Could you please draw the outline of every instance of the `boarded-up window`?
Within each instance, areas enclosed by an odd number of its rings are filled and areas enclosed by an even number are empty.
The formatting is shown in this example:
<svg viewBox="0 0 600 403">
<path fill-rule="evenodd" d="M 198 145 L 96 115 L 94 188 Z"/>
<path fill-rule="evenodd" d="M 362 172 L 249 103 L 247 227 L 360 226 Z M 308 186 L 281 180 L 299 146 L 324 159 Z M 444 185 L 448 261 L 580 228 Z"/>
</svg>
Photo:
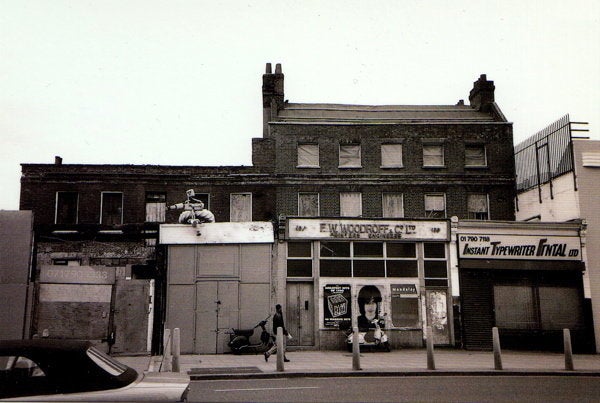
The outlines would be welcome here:
<svg viewBox="0 0 600 403">
<path fill-rule="evenodd" d="M 101 215 L 101 224 L 108 225 L 119 225 L 123 223 L 123 194 L 120 192 L 102 192 Z"/>
<path fill-rule="evenodd" d="M 340 195 L 340 216 L 345 217 L 360 217 L 362 214 L 362 194 L 359 192 L 341 192 Z"/>
<path fill-rule="evenodd" d="M 465 166 L 487 166 L 485 147 L 484 145 L 466 145 L 465 148 Z"/>
<path fill-rule="evenodd" d="M 485 220 L 489 219 L 488 206 L 488 198 L 486 194 L 468 194 L 468 218 L 470 219 Z"/>
<path fill-rule="evenodd" d="M 402 144 L 381 144 L 381 166 L 384 168 L 397 168 L 403 166 L 402 155 Z"/>
<path fill-rule="evenodd" d="M 298 215 L 305 217 L 315 217 L 319 215 L 319 193 L 299 193 L 298 198 Z"/>
<path fill-rule="evenodd" d="M 445 218 L 445 194 L 425 194 L 425 213 L 426 217 L 431 218 Z"/>
<path fill-rule="evenodd" d="M 56 192 L 56 205 L 55 224 L 77 224 L 78 218 L 78 192 Z"/>
<path fill-rule="evenodd" d="M 582 324 L 582 320 L 583 314 L 581 305 L 579 292 L 576 288 L 560 287 L 552 287 L 540 286 L 538 289 L 540 304 L 539 302 L 540 309 L 541 325 L 543 330 L 560 330 L 566 328 L 573 329 Z"/>
<path fill-rule="evenodd" d="M 339 150 L 339 168 L 361 168 L 361 145 L 352 144 L 354 145 L 340 145 Z"/>
<path fill-rule="evenodd" d="M 146 222 L 165 222 L 166 199 L 166 195 L 163 193 L 155 193 L 147 192 L 146 195 Z"/>
<path fill-rule="evenodd" d="M 382 214 L 384 218 L 400 218 L 404 217 L 403 200 L 403 193 L 383 193 L 382 198 Z"/>
<path fill-rule="evenodd" d="M 252 221 L 252 197 L 251 193 L 231 193 L 230 196 L 230 222 L 247 222 Z"/>
<path fill-rule="evenodd" d="M 439 144 L 433 145 L 423 145 L 423 166 L 431 166 L 435 167 L 444 166 L 444 150 L 443 145 Z"/>
<path fill-rule="evenodd" d="M 298 144 L 297 150 L 298 156 L 298 162 L 297 160 L 298 167 L 319 167 L 319 146 L 316 144 Z"/>
</svg>

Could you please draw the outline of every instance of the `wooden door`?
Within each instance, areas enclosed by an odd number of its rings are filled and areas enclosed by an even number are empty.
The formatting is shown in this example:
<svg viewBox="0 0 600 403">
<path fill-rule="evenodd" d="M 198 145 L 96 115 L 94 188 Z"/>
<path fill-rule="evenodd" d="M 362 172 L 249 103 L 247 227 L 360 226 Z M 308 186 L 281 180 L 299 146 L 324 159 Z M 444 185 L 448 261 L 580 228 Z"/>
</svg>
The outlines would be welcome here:
<svg viewBox="0 0 600 403">
<path fill-rule="evenodd" d="M 291 346 L 314 346 L 314 308 L 313 283 L 287 283 L 287 291 L 286 328 L 293 338 L 286 343 Z"/>
<path fill-rule="evenodd" d="M 115 337 L 115 342 L 111 348 L 111 353 L 135 353 L 148 352 L 148 316 L 150 308 L 150 280 L 118 280 L 115 285 L 114 317 L 113 318 Z"/>
</svg>

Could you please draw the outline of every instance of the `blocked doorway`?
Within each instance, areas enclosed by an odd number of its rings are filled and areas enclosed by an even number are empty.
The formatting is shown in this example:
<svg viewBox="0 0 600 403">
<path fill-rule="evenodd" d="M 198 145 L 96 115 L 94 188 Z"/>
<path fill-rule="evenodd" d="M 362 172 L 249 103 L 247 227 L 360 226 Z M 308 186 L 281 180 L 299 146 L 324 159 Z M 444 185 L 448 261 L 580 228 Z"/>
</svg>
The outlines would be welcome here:
<svg viewBox="0 0 600 403">
<path fill-rule="evenodd" d="M 287 346 L 314 346 L 314 316 L 315 312 L 314 307 L 314 288 L 312 283 L 304 282 L 287 282 L 286 321 L 286 328 L 293 338 L 287 341 Z"/>
</svg>

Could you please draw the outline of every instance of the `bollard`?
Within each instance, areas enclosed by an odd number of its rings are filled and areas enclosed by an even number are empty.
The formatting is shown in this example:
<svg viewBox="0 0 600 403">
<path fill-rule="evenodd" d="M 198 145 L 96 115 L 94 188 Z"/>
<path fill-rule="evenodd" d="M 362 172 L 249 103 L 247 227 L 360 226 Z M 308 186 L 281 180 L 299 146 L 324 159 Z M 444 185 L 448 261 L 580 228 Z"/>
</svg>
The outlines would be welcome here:
<svg viewBox="0 0 600 403">
<path fill-rule="evenodd" d="M 427 337 L 426 341 L 427 349 L 427 366 L 428 370 L 435 370 L 434 349 L 434 345 L 433 334 L 431 326 L 427 326 Z"/>
<path fill-rule="evenodd" d="M 171 365 L 172 364 L 171 359 L 171 348 L 172 350 L 171 344 L 172 342 L 171 337 L 171 333 L 170 329 L 165 329 L 164 332 L 163 358 L 163 363 L 162 361 L 161 366 L 160 372 L 171 372 L 172 368 Z"/>
<path fill-rule="evenodd" d="M 501 349 L 499 336 L 499 332 L 497 327 L 493 327 L 492 329 L 493 337 L 493 344 L 494 364 L 495 370 L 501 370 L 503 369 L 501 353 Z"/>
<path fill-rule="evenodd" d="M 277 371 L 279 372 L 283 372 L 284 370 L 284 361 L 285 351 L 283 329 L 284 328 L 278 327 L 276 331 L 277 356 Z"/>
<path fill-rule="evenodd" d="M 172 357 L 172 372 L 180 372 L 180 328 L 174 328 L 173 331 Z"/>
<path fill-rule="evenodd" d="M 564 353 L 565 369 L 570 371 L 574 370 L 573 357 L 571 340 L 570 331 L 567 327 L 566 329 L 563 329 L 563 335 Z"/>
<path fill-rule="evenodd" d="M 359 335 L 358 328 L 354 326 L 353 330 L 352 339 L 352 354 L 353 352 L 352 361 L 352 369 L 355 370 L 360 370 L 362 369 L 360 363 L 360 350 Z"/>
</svg>

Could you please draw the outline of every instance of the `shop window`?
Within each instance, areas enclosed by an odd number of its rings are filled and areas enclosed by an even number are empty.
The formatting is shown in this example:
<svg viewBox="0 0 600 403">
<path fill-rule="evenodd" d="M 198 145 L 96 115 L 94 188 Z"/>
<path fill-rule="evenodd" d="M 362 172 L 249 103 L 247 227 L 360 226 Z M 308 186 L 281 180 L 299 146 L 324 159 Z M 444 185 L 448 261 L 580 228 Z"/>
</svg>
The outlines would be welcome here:
<svg viewBox="0 0 600 403">
<path fill-rule="evenodd" d="M 386 248 L 387 258 L 416 258 L 416 243 L 386 243 Z"/>
<path fill-rule="evenodd" d="M 446 248 L 446 244 L 439 242 L 426 242 L 422 245 L 424 245 L 424 258 L 445 258 L 446 256 L 445 252 Z"/>
<path fill-rule="evenodd" d="M 382 216 L 385 218 L 400 218 L 404 217 L 403 200 L 403 193 L 382 193 Z"/>
<path fill-rule="evenodd" d="M 384 260 L 356 260 L 356 258 L 353 262 L 353 277 L 385 277 L 385 269 Z"/>
<path fill-rule="evenodd" d="M 560 330 L 566 328 L 574 329 L 581 325 L 580 320 L 583 314 L 580 302 L 579 304 L 580 297 L 579 292 L 576 288 L 562 287 L 552 287 L 540 286 L 538 289 L 540 304 L 539 302 L 541 326 L 543 330 Z"/>
<path fill-rule="evenodd" d="M 445 194 L 425 194 L 425 216 L 428 218 L 444 218 L 446 214 L 445 213 Z"/>
<path fill-rule="evenodd" d="M 383 243 L 379 242 L 378 243 L 374 242 L 355 242 L 353 245 L 354 257 L 378 257 L 383 258 Z"/>
<path fill-rule="evenodd" d="M 320 244 L 320 257 L 350 257 L 350 242 L 332 242 L 322 241 Z"/>
<path fill-rule="evenodd" d="M 485 220 L 489 220 L 489 207 L 488 198 L 487 194 L 468 194 L 468 219 Z"/>
<path fill-rule="evenodd" d="M 119 192 L 102 192 L 101 209 L 101 224 L 106 225 L 119 225 L 123 223 L 123 193 Z"/>
<path fill-rule="evenodd" d="M 319 168 L 319 148 L 318 144 L 298 144 L 297 149 L 297 168 Z"/>
<path fill-rule="evenodd" d="M 298 193 L 298 215 L 302 217 L 315 217 L 319 216 L 319 193 Z"/>
<path fill-rule="evenodd" d="M 352 275 L 351 260 L 339 260 L 333 259 L 329 260 L 320 259 L 320 276 L 325 277 L 351 277 Z"/>
<path fill-rule="evenodd" d="M 362 216 L 362 194 L 359 192 L 341 192 L 340 195 L 340 217 L 358 217 Z"/>
<path fill-rule="evenodd" d="M 291 242 L 287 244 L 287 277 L 312 277 L 312 246 L 311 242 Z"/>
<path fill-rule="evenodd" d="M 252 193 L 230 193 L 230 222 L 248 222 L 252 221 Z"/>
<path fill-rule="evenodd" d="M 483 167 L 487 166 L 486 154 L 486 150 L 484 145 L 465 145 L 465 167 Z"/>
<path fill-rule="evenodd" d="M 361 168 L 361 146 L 358 144 L 341 144 L 339 147 L 339 168 Z"/>
<path fill-rule="evenodd" d="M 381 144 L 381 168 L 402 168 L 403 166 L 402 148 L 402 144 Z"/>
<path fill-rule="evenodd" d="M 435 144 L 431 145 L 423 145 L 423 167 L 443 167 L 445 162 L 444 161 L 444 148 L 443 144 Z"/>
<path fill-rule="evenodd" d="M 446 245 L 440 242 L 436 243 L 430 242 L 423 243 L 424 261 L 424 277 L 426 286 L 439 286 L 446 287 L 448 284 L 448 277 L 446 255 Z"/>
<path fill-rule="evenodd" d="M 418 277 L 418 267 L 417 260 L 387 260 L 386 263 L 387 273 L 387 277 Z"/>
<path fill-rule="evenodd" d="M 165 222 L 166 200 L 166 194 L 164 193 L 147 192 L 145 197 L 146 211 L 146 222 Z"/>
<path fill-rule="evenodd" d="M 56 192 L 56 200 L 55 223 L 58 224 L 77 224 L 78 220 L 78 192 Z"/>
</svg>

